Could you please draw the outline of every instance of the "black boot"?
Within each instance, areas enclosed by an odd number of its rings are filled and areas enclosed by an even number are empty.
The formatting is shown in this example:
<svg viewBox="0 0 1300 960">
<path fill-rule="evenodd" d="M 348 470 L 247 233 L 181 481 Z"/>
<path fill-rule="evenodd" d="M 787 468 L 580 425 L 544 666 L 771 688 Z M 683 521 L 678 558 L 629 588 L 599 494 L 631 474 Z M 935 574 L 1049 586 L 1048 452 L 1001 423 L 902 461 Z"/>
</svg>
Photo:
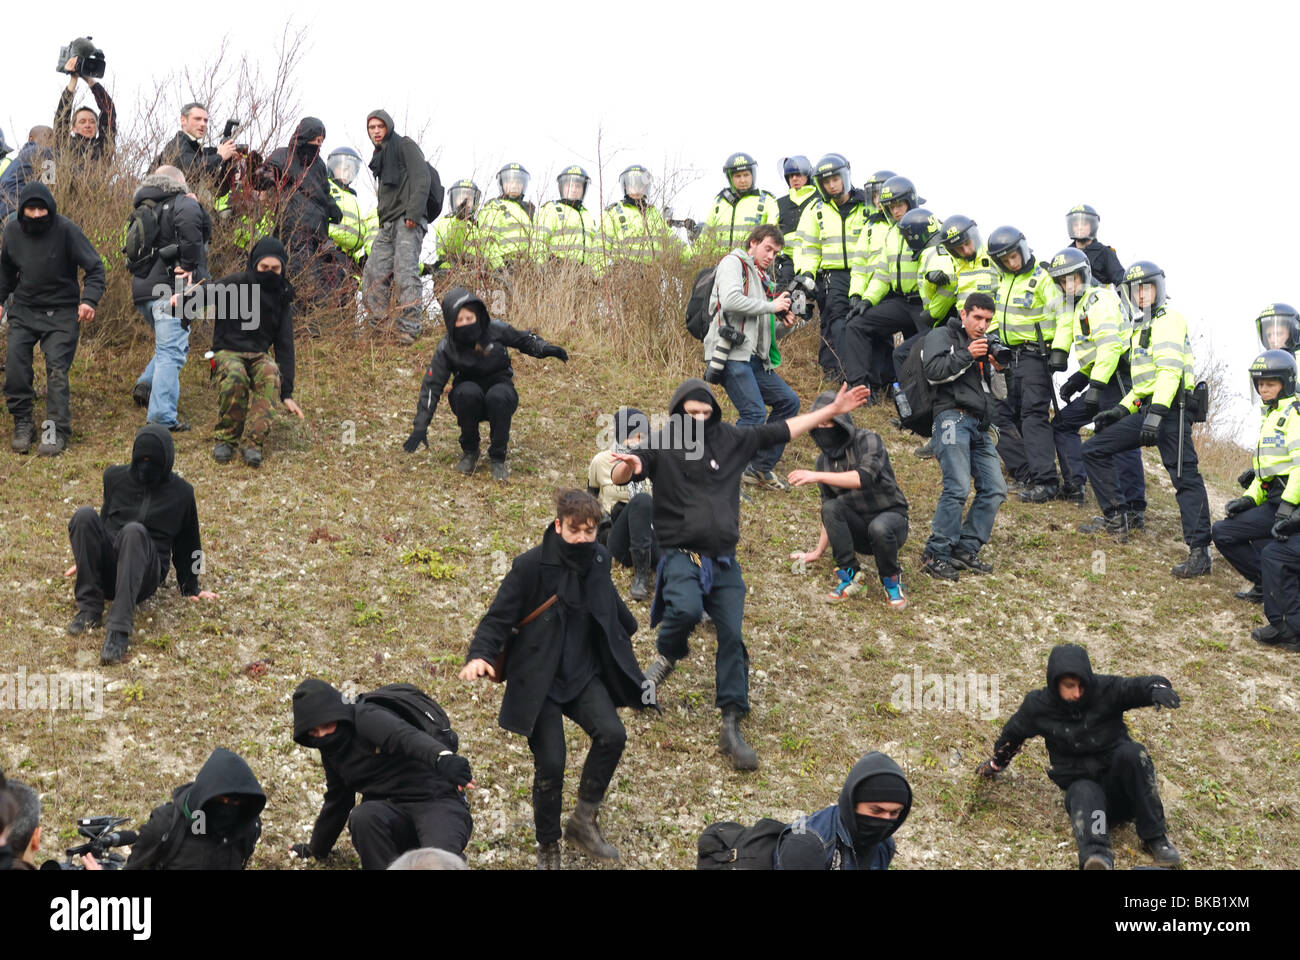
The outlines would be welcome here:
<svg viewBox="0 0 1300 960">
<path fill-rule="evenodd" d="M 635 601 L 644 601 L 650 599 L 652 594 L 651 585 L 652 576 L 651 569 L 651 552 L 647 550 L 631 550 L 634 569 L 633 579 L 629 591 L 629 597 Z"/>
<path fill-rule="evenodd" d="M 101 650 L 100 661 L 101 665 L 110 665 L 118 663 L 126 656 L 129 640 L 129 635 L 122 632 L 109 630 Z"/>
<path fill-rule="evenodd" d="M 566 824 L 564 839 L 576 846 L 584 853 L 594 859 L 617 861 L 619 857 L 618 850 L 606 841 L 601 832 L 596 820 L 600 804 L 579 800 L 573 815 Z"/>
<path fill-rule="evenodd" d="M 1059 483 L 1037 483 L 1018 493 L 1018 497 L 1022 502 L 1033 503 L 1043 503 L 1057 498 L 1059 491 Z"/>
<path fill-rule="evenodd" d="M 1154 839 L 1143 841 L 1143 848 L 1159 866 L 1175 867 L 1181 864 L 1181 857 L 1178 851 L 1169 841 L 1165 835 Z"/>
<path fill-rule="evenodd" d="M 719 746 L 723 755 L 729 758 L 736 770 L 755 770 L 759 764 L 756 753 L 744 739 L 738 726 L 743 713 L 735 706 L 723 707 L 722 720 L 722 727 L 719 739 Z"/>
<path fill-rule="evenodd" d="M 537 870 L 558 870 L 562 869 L 560 845 L 558 841 L 553 841 L 545 844 L 539 844 L 537 854 Z"/>
<path fill-rule="evenodd" d="M 473 473 L 479 458 L 479 452 L 476 448 L 475 450 L 464 450 L 460 458 L 455 465 L 455 469 L 462 474 L 469 475 Z"/>
<path fill-rule="evenodd" d="M 1086 488 L 1084 484 L 1076 485 L 1071 482 L 1065 482 L 1061 486 L 1057 496 L 1058 499 L 1072 503 L 1079 506 L 1084 506 L 1086 503 Z"/>
<path fill-rule="evenodd" d="M 15 421 L 11 447 L 15 453 L 24 454 L 28 452 L 35 439 L 36 432 L 34 422 L 29 419 Z"/>
<path fill-rule="evenodd" d="M 1264 598 L 1262 584 L 1256 583 L 1251 586 L 1248 590 L 1235 592 L 1233 596 L 1237 599 L 1257 604 L 1263 604 Z"/>
<path fill-rule="evenodd" d="M 1081 524 L 1076 527 L 1077 532 L 1086 534 L 1107 533 L 1114 537 L 1121 543 L 1127 542 L 1130 531 L 1128 514 L 1120 511 L 1108 517 L 1097 516 L 1089 523 Z"/>
<path fill-rule="evenodd" d="M 1206 546 L 1190 548 L 1188 559 L 1182 563 L 1173 567 L 1171 571 L 1174 576 L 1181 579 L 1186 579 L 1211 574 L 1211 558 Z"/>
</svg>

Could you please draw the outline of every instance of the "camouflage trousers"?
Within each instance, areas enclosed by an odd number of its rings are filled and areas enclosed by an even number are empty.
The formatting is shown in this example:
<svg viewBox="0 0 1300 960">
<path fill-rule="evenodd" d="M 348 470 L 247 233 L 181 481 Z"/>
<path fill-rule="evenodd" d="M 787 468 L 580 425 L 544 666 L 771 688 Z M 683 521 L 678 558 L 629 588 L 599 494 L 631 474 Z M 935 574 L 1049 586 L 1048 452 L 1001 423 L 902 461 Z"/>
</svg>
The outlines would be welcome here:
<svg viewBox="0 0 1300 960">
<path fill-rule="evenodd" d="M 268 353 L 243 353 L 222 350 L 215 354 L 215 375 L 219 381 L 219 417 L 215 431 L 216 441 L 234 445 L 246 431 L 247 437 L 246 447 L 261 448 L 269 432 L 273 408 L 279 395 L 281 379 L 278 367 Z"/>
</svg>

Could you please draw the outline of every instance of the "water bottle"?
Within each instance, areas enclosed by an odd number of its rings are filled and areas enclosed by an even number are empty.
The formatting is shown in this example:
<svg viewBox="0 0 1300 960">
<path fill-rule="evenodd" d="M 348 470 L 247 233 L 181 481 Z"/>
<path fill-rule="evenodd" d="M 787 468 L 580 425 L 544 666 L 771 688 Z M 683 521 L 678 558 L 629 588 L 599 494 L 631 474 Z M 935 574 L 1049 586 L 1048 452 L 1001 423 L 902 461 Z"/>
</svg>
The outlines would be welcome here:
<svg viewBox="0 0 1300 960">
<path fill-rule="evenodd" d="M 901 419 L 909 419 L 912 415 L 912 409 L 905 393 L 898 382 L 893 383 L 894 391 L 894 399 L 897 410 Z"/>
</svg>

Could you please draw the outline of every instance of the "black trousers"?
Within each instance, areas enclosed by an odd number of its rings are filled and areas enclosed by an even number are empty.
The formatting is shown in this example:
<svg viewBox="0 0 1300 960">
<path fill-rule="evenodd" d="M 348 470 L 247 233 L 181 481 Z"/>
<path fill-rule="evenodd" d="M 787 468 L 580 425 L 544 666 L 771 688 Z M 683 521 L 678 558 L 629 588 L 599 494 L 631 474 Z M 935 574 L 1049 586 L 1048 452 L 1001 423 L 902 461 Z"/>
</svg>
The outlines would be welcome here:
<svg viewBox="0 0 1300 960">
<path fill-rule="evenodd" d="M 1018 481 L 1037 484 L 1057 484 L 1059 480 L 1057 471 L 1055 436 L 1049 419 L 1054 388 L 1052 374 L 1043 356 L 1022 349 L 1014 351 L 1012 360 L 1006 371 L 1008 399 L 996 403 L 994 411 L 994 421 L 999 430 L 998 452 L 1008 472 Z"/>
<path fill-rule="evenodd" d="M 851 280 L 851 271 L 847 269 L 822 271 L 818 297 L 820 332 L 819 363 L 825 375 L 837 379 L 841 377 L 844 369 L 842 340 L 849 304 L 848 294 Z"/>
<path fill-rule="evenodd" d="M 1111 852 L 1110 831 L 1117 824 L 1133 819 L 1138 837 L 1146 842 L 1165 835 L 1166 829 L 1163 807 L 1158 794 L 1154 766 L 1144 746 L 1129 740 L 1113 750 L 1108 768 L 1097 778 L 1076 780 L 1066 790 L 1064 800 L 1078 844 L 1080 866 L 1090 854 Z"/>
<path fill-rule="evenodd" d="M 1079 434 L 1080 428 L 1092 421 L 1084 406 L 1085 391 L 1061 409 L 1052 422 L 1057 453 L 1062 469 L 1063 479 L 1081 487 L 1086 481 L 1086 472 L 1082 457 L 1082 439 Z M 1118 453 L 1115 458 L 1115 469 L 1118 488 L 1117 495 L 1128 511 L 1143 512 L 1146 508 L 1144 469 L 1139 449 Z M 1099 410 L 1106 410 L 1118 404 L 1123 395 L 1117 376 L 1112 378 L 1101 392 Z"/>
<path fill-rule="evenodd" d="M 1190 547 L 1208 546 L 1211 541 L 1210 511 L 1205 487 L 1198 468 L 1198 460 L 1192 441 L 1190 420 L 1185 421 L 1183 433 L 1182 477 L 1178 478 L 1178 411 L 1174 410 L 1163 418 L 1157 434 L 1157 445 L 1164 465 L 1173 484 L 1181 517 L 1184 542 Z M 1083 457 L 1088 478 L 1104 515 L 1111 516 L 1124 506 L 1117 499 L 1114 456 L 1118 453 L 1140 447 L 1139 434 L 1147 412 L 1143 409 L 1106 428 L 1083 444 Z"/>
<path fill-rule="evenodd" d="M 449 403 L 460 427 L 460 445 L 463 451 L 478 451 L 480 446 L 479 424 L 485 420 L 490 424 L 489 452 L 491 461 L 506 460 L 512 416 L 518 406 L 519 398 L 514 386 L 507 382 L 498 382 L 485 389 L 477 382 L 461 380 L 454 385 L 449 398 Z"/>
<path fill-rule="evenodd" d="M 1277 503 L 1266 503 L 1214 523 L 1211 530 L 1211 537 L 1220 554 L 1246 579 L 1257 585 L 1262 583 L 1262 553 L 1265 546 L 1272 542 L 1271 531 L 1277 510 Z"/>
<path fill-rule="evenodd" d="M 615 505 L 614 517 L 606 545 L 611 555 L 624 566 L 633 566 L 632 551 L 650 551 L 651 562 L 657 564 L 658 552 L 652 525 L 653 498 L 651 494 L 642 493 L 634 496 L 624 505 Z"/>
<path fill-rule="evenodd" d="M 95 508 L 86 506 L 78 509 L 70 520 L 68 528 L 70 543 L 76 565 L 75 596 L 79 610 L 99 615 L 103 611 L 106 598 L 114 601 L 105 623 L 106 630 L 132 634 L 135 607 L 156 592 L 163 573 L 157 549 L 147 529 L 139 522 L 128 523 L 114 537 L 110 537 Z"/>
<path fill-rule="evenodd" d="M 837 567 L 841 569 L 859 569 L 857 554 L 872 554 L 880 576 L 891 577 L 900 574 L 898 555 L 908 536 L 908 519 L 905 513 L 886 511 L 869 518 L 852 507 L 844 495 L 824 502 L 821 508 L 821 517 Z"/>
<path fill-rule="evenodd" d="M 1270 541 L 1263 547 L 1261 564 L 1265 614 L 1269 622 L 1274 625 L 1285 623 L 1292 629 L 1300 632 L 1300 536 L 1292 535 L 1285 541 Z"/>
<path fill-rule="evenodd" d="M 561 705 L 549 698 L 545 699 L 528 742 L 534 757 L 533 805 L 536 835 L 539 845 L 556 841 L 561 837 L 562 788 L 566 756 L 563 716 L 567 716 L 579 725 L 593 740 L 583 767 L 578 792 L 579 799 L 594 804 L 602 801 L 625 747 L 626 732 L 603 682 L 598 676 L 593 678 L 575 699 Z"/>
<path fill-rule="evenodd" d="M 70 400 L 69 371 L 75 357 L 80 331 L 76 307 L 60 307 L 47 310 L 36 310 L 14 303 L 6 312 L 8 327 L 4 391 L 9 412 L 16 422 L 34 422 L 34 348 L 39 343 L 44 357 L 46 370 L 46 419 L 53 422 L 58 435 L 67 438 L 70 434 Z"/>
<path fill-rule="evenodd" d="M 876 394 L 897 379 L 893 357 L 895 333 L 903 333 L 905 338 L 917 334 L 923 307 L 918 303 L 912 303 L 902 297 L 891 297 L 846 324 L 843 334 L 843 354 L 846 378 L 851 385 L 868 384 Z"/>
<path fill-rule="evenodd" d="M 353 844 L 359 854 L 363 870 L 384 870 L 401 855 L 410 850 L 430 847 L 445 850 L 462 857 L 472 831 L 472 819 L 466 802 L 460 797 L 448 797 L 428 802 L 401 802 L 390 800 L 365 800 L 351 811 L 348 822 Z"/>
</svg>

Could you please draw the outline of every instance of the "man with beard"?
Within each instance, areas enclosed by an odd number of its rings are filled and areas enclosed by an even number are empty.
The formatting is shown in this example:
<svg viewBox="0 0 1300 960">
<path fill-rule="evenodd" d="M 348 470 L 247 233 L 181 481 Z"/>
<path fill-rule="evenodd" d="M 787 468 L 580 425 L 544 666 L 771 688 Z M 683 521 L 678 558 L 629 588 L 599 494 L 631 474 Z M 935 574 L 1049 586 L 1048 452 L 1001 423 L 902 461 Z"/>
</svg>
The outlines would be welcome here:
<svg viewBox="0 0 1300 960">
<path fill-rule="evenodd" d="M 1177 866 L 1182 858 L 1167 838 L 1163 807 L 1158 794 L 1153 763 L 1144 746 L 1131 739 L 1122 715 L 1126 710 L 1147 706 L 1178 708 L 1181 700 L 1166 677 L 1156 675 L 1129 677 L 1094 675 L 1086 649 L 1074 644 L 1059 644 L 1052 649 L 1047 666 L 1047 686 L 1029 693 L 996 742 L 993 757 L 980 764 L 976 773 L 989 779 L 1006 768 L 1028 738 L 1041 735 L 1045 741 L 1051 766 L 1047 775 L 1062 790 L 1079 849 L 1081 869 L 1114 869 L 1109 830 L 1122 821 L 1133 820 L 1144 849 L 1160 866 Z"/>
<path fill-rule="evenodd" d="M 453 287 L 442 300 L 442 315 L 448 334 L 438 343 L 422 382 L 413 431 L 403 445 L 405 451 L 412 454 L 422 442 L 428 449 L 427 430 L 447 381 L 454 376 L 449 403 L 460 427 L 461 457 L 455 469 L 470 476 L 479 460 L 480 439 L 479 424 L 485 420 L 490 424 L 489 456 L 493 480 L 503 481 L 510 476 L 506 461 L 511 421 L 518 404 L 508 348 L 512 347 L 536 358 L 556 358 L 567 364 L 567 351 L 530 332 L 521 332 L 502 321 L 492 319 L 481 299 L 463 287 Z"/>
<path fill-rule="evenodd" d="M 212 752 L 194 780 L 174 789 L 171 801 L 156 807 L 142 829 L 123 870 L 241 870 L 246 867 L 261 834 L 260 814 L 267 799 L 256 777 L 243 759 L 228 749 L 218 748 Z"/>
<path fill-rule="evenodd" d="M 688 637 L 707 610 L 717 629 L 716 705 L 722 712 L 721 751 L 739 771 L 757 769 L 757 755 L 740 733 L 739 721 L 749 711 L 748 682 L 749 657 L 742 638 L 745 587 L 737 557 L 741 475 L 759 449 L 785 444 L 828 419 L 866 403 L 868 388 L 843 386 L 833 401 L 820 410 L 755 427 L 741 427 L 722 422 L 721 409 L 705 381 L 689 378 L 678 387 L 669 404 L 669 424 L 652 438 L 647 448 L 612 455 L 618 462 L 610 474 L 616 484 L 652 479 L 654 483 L 653 524 L 661 553 L 651 614 L 651 627 L 660 623 L 656 657 L 644 674 L 657 690 L 688 651 Z"/>
<path fill-rule="evenodd" d="M 4 394 L 14 422 L 12 450 L 26 454 L 35 439 L 33 349 L 39 343 L 47 365 L 46 422 L 37 454 L 56 457 L 65 450 L 71 429 L 69 370 L 75 356 L 81 324 L 91 322 L 105 287 L 105 270 L 98 253 L 75 223 L 59 215 L 52 195 L 42 183 L 28 183 L 19 195 L 18 214 L 4 225 L 0 253 L 0 318 L 6 314 L 4 305 L 13 294 L 9 315 Z M 84 273 L 84 284 L 78 284 L 78 268 Z"/>
<path fill-rule="evenodd" d="M 406 850 L 432 846 L 462 856 L 472 831 L 472 820 L 463 789 L 474 786 L 470 762 L 455 753 L 455 734 L 448 729 L 441 740 L 425 732 L 385 706 L 367 701 L 368 694 L 354 699 L 319 679 L 307 678 L 297 687 L 292 698 L 295 743 L 320 750 L 326 781 L 324 800 L 309 843 L 292 845 L 292 853 L 301 858 L 327 858 L 346 822 L 364 870 L 384 870 Z M 362 793 L 362 803 L 356 805 L 356 793 Z"/>
<path fill-rule="evenodd" d="M 627 741 L 616 707 L 644 708 L 655 701 L 638 666 L 630 639 L 638 624 L 617 593 L 610 578 L 610 555 L 595 539 L 602 512 L 599 501 L 584 491 L 568 490 L 557 494 L 555 524 L 547 526 L 542 543 L 516 559 L 476 631 L 459 678 L 470 682 L 484 675 L 507 682 L 498 723 L 506 730 L 526 737 L 534 758 L 533 802 L 539 869 L 561 869 L 559 841 L 565 754 L 564 715 L 576 722 L 593 740 L 579 783 L 577 807 L 564 832 L 566 839 L 587 855 L 598 860 L 617 861 L 619 851 L 605 840 L 595 819 Z"/>
<path fill-rule="evenodd" d="M 821 529 L 817 545 L 812 551 L 791 553 L 791 558 L 808 564 L 820 559 L 829 545 L 836 563 L 837 583 L 826 596 L 834 602 L 863 591 L 868 583 L 857 557 L 858 551 L 872 554 L 892 609 L 904 609 L 908 604 L 900 579 L 898 554 L 908 535 L 908 503 L 896 483 L 889 456 L 880 435 L 866 428 L 857 428 L 847 412 L 822 421 L 810 434 L 821 451 L 814 470 L 794 470 L 788 480 L 795 487 L 817 482 L 821 496 Z M 823 409 L 835 401 L 835 394 L 827 390 L 817 398 L 812 411 Z"/>
<path fill-rule="evenodd" d="M 892 836 L 906 820 L 912 804 L 912 792 L 903 772 L 891 758 L 874 750 L 864 755 L 849 772 L 837 803 L 791 823 L 780 836 L 773 855 L 773 869 L 887 870 L 896 850 Z M 821 842 L 822 858 L 810 857 L 808 837 Z"/>
<path fill-rule="evenodd" d="M 130 465 L 111 466 L 103 474 L 104 501 L 99 513 L 87 505 L 75 511 L 68 528 L 74 563 L 64 577 L 76 576 L 75 594 L 78 612 L 66 631 L 74 636 L 100 626 L 106 598 L 113 600 L 99 662 L 106 665 L 122 661 L 133 629 L 134 607 L 152 595 L 165 579 L 169 560 L 174 564 L 180 593 L 192 600 L 217 600 L 218 594 L 200 589 L 198 576 L 204 565 L 193 486 L 173 473 L 174 451 L 171 435 L 162 425 L 146 424 L 136 435 Z"/>
</svg>

